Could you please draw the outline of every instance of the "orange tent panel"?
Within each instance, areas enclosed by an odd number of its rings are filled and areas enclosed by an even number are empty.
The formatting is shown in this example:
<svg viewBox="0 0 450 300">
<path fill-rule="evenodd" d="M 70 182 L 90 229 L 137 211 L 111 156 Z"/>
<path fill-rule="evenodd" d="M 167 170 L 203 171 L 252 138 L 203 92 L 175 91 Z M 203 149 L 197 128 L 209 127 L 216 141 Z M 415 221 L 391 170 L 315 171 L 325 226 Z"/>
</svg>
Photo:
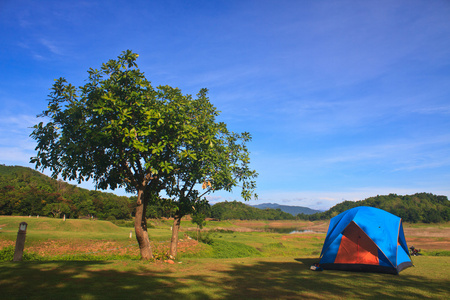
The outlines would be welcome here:
<svg viewBox="0 0 450 300">
<path fill-rule="evenodd" d="M 335 261 L 335 263 L 348 264 L 362 264 L 379 265 L 378 256 L 378 249 L 374 242 L 370 239 L 364 231 L 352 221 L 346 228 L 343 233 L 340 245 Z"/>
</svg>

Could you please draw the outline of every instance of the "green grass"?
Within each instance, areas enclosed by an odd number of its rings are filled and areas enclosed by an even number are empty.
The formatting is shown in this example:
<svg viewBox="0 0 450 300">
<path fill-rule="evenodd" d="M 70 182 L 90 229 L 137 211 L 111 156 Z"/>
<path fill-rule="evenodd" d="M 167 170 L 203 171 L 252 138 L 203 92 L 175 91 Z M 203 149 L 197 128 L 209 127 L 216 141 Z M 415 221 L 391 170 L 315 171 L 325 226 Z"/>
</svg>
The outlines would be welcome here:
<svg viewBox="0 0 450 300">
<path fill-rule="evenodd" d="M 322 247 L 325 238 L 325 234 L 310 233 L 291 235 L 281 234 L 269 232 L 237 232 L 222 230 L 202 234 L 214 241 L 228 243 L 242 244 L 253 248 L 258 251 L 253 251 L 254 254 L 249 256 L 264 256 L 268 257 L 279 256 L 293 256 L 301 254 L 305 256 L 318 256 Z M 229 256 L 226 258 L 241 257 L 239 256 Z M 195 237 L 194 233 L 190 233 L 190 237 Z"/>
<path fill-rule="evenodd" d="M 28 224 L 27 229 L 27 239 L 58 238 L 65 238 L 70 233 L 71 238 L 76 238 L 80 237 L 94 239 L 101 239 L 106 237 L 119 238 L 126 238 L 129 229 L 120 227 L 117 226 L 108 221 L 98 221 L 71 219 L 66 220 L 42 217 L 38 218 L 18 217 L 0 217 L 0 224 L 2 224 L 2 228 L 1 233 L 4 238 L 15 238 L 17 233 L 20 222 L 25 222 Z"/>
<path fill-rule="evenodd" d="M 420 252 L 424 255 L 429 256 L 450 256 L 450 251 L 446 250 L 437 250 L 433 251 L 424 251 Z"/>
<path fill-rule="evenodd" d="M 0 289 L 3 295 L 8 295 L 8 299 L 46 299 L 50 296 L 54 299 L 238 299 L 418 299 L 422 298 L 435 299 L 448 299 L 450 288 L 448 277 L 449 258 L 445 257 L 420 257 L 414 260 L 416 267 L 404 270 L 399 276 L 382 274 L 329 271 L 317 272 L 310 271 L 309 267 L 316 259 L 298 257 L 292 258 L 278 257 L 274 258 L 197 259 L 188 259 L 179 264 L 171 265 L 159 263 L 147 263 L 139 261 L 89 262 L 44 262 L 0 263 Z"/>
</svg>

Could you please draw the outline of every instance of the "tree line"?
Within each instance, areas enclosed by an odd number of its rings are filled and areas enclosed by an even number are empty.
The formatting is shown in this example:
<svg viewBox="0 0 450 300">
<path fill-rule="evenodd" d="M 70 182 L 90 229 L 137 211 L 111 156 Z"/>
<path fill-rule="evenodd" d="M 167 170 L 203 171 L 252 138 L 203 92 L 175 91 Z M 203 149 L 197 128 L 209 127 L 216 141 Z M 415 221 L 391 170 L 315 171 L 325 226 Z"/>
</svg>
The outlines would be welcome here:
<svg viewBox="0 0 450 300">
<path fill-rule="evenodd" d="M 349 209 L 359 206 L 368 206 L 382 209 L 400 217 L 406 222 L 415 223 L 419 222 L 428 223 L 437 223 L 450 221 L 450 202 L 446 196 L 440 196 L 429 193 L 417 193 L 412 195 L 399 195 L 395 194 L 383 195 L 379 195 L 358 201 L 344 201 L 334 206 L 327 211 L 313 214 L 299 214 L 295 216 L 277 209 L 259 209 L 237 201 L 217 203 L 211 207 L 210 217 L 220 220 L 231 220 L 235 219 L 242 220 L 307 220 L 313 221 L 318 220 L 328 220 Z"/>
<path fill-rule="evenodd" d="M 436 195 L 429 193 L 418 193 L 411 195 L 398 195 L 392 193 L 388 195 L 379 195 L 359 201 L 344 201 L 336 205 L 324 212 L 309 215 L 301 214 L 297 217 L 304 220 L 327 220 L 349 209 L 360 206 L 368 206 L 382 209 L 400 217 L 406 222 L 415 223 L 419 222 L 432 223 L 446 222 L 450 221 L 450 202 L 447 196 Z"/>
<path fill-rule="evenodd" d="M 107 220 L 131 219 L 135 214 L 137 196 L 126 197 L 99 191 L 92 191 L 77 187 L 60 180 L 53 179 L 29 168 L 18 166 L 10 166 L 0 165 L 0 215 L 36 215 L 60 218 L 64 215 L 68 218 L 85 218 L 92 217 Z M 190 215 L 194 217 L 213 218 L 219 220 L 319 220 L 327 220 L 351 208 L 358 206 L 368 206 L 380 208 L 401 217 L 405 222 L 412 222 L 437 223 L 450 221 L 450 202 L 446 196 L 441 196 L 428 193 L 417 193 L 412 195 L 399 195 L 395 194 L 379 195 L 359 201 L 344 201 L 323 212 L 309 215 L 305 214 L 294 215 L 284 212 L 279 209 L 261 209 L 250 206 L 238 201 L 222 202 L 212 205 L 206 204 Z M 176 212 L 176 206 L 168 199 L 158 199 L 149 204 L 146 211 L 146 218 L 156 219 L 163 218 L 172 218 Z"/>
<path fill-rule="evenodd" d="M 294 220 L 298 218 L 290 213 L 284 212 L 280 209 L 261 209 L 247 205 L 241 202 L 236 201 L 226 202 L 215 203 L 211 208 L 210 213 L 210 217 L 219 220 Z"/>
<path fill-rule="evenodd" d="M 18 166 L 10 166 L 0 165 L 0 215 L 36 215 L 60 218 L 64 215 L 68 218 L 87 218 L 92 217 L 106 220 L 131 219 L 135 214 L 137 196 L 126 197 L 99 191 L 92 191 L 74 186 L 63 181 L 53 179 L 29 168 Z M 399 195 L 395 194 L 379 195 L 359 201 L 344 201 L 324 212 L 313 214 L 299 214 L 295 216 L 277 209 L 259 209 L 237 201 L 222 202 L 212 205 L 206 204 L 190 215 L 198 215 L 219 220 L 293 220 L 297 219 L 306 220 L 327 220 L 351 208 L 358 206 L 368 206 L 380 208 L 401 217 L 405 222 L 412 222 L 436 223 L 450 221 L 450 202 L 446 196 L 440 196 L 429 193 L 418 193 L 411 195 Z M 146 218 L 156 219 L 161 218 L 172 218 L 176 212 L 176 206 L 168 199 L 158 199 L 149 204 L 146 211 Z"/>
</svg>

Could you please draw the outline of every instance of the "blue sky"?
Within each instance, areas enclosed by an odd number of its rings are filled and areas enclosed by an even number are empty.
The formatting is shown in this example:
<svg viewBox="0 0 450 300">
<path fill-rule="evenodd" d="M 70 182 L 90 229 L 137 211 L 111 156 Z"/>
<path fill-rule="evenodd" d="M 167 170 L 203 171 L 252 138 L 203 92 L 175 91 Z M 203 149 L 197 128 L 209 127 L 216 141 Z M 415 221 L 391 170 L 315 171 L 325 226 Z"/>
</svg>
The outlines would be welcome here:
<svg viewBox="0 0 450 300">
<path fill-rule="evenodd" d="M 258 172 L 258 201 L 251 204 L 270 202 L 324 209 L 344 200 L 361 200 L 378 194 L 427 192 L 450 197 L 450 2 L 445 0 L 401 1 L 163 1 L 40 1 L 0 0 L 0 164 L 34 167 L 28 161 L 34 154 L 35 142 L 29 138 L 30 128 L 39 121 L 36 117 L 47 106 L 47 96 L 55 78 L 63 77 L 76 86 L 83 85 L 90 67 L 97 68 L 104 62 L 118 56 L 123 50 L 130 49 L 139 54 L 138 65 L 154 85 L 169 85 L 181 88 L 185 94 L 196 94 L 201 88 L 208 87 L 210 100 L 221 112 L 220 120 L 226 122 L 231 130 L 238 132 L 247 131 L 254 137 L 250 145 L 252 165 Z M 233 193 L 218 193 L 210 196 L 211 202 L 241 199 L 237 190 Z M 93 188 L 93 184 L 85 183 L 82 187 Z"/>
</svg>

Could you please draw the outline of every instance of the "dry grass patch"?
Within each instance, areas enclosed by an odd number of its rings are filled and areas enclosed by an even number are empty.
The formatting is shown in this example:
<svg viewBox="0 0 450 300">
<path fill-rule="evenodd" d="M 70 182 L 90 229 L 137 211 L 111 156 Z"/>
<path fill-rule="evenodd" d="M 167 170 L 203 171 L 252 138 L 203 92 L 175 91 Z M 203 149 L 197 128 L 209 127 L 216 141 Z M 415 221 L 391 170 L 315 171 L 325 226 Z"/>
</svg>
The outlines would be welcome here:
<svg viewBox="0 0 450 300">
<path fill-rule="evenodd" d="M 413 246 L 416 248 L 424 250 L 443 250 L 450 251 L 450 227 L 447 226 L 447 224 L 441 225 L 443 224 L 438 225 L 428 226 L 421 224 L 420 225 L 414 224 L 405 224 L 404 229 L 406 239 L 408 246 Z"/>
</svg>

